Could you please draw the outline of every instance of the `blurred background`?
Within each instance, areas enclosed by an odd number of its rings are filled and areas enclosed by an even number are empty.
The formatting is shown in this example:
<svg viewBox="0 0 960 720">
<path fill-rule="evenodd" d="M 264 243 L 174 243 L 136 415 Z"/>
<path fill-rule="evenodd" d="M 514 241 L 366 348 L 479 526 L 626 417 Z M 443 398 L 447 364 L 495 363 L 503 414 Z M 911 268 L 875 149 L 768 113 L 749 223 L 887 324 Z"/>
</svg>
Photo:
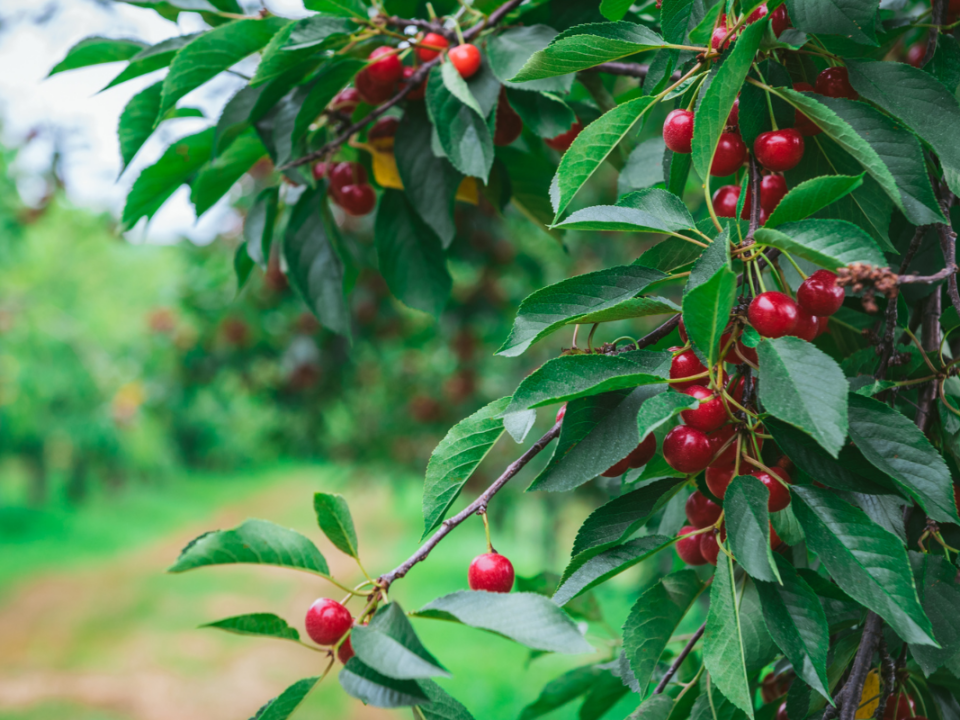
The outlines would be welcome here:
<svg viewBox="0 0 960 720">
<path fill-rule="evenodd" d="M 246 718 L 294 680 L 319 672 L 318 656 L 302 648 L 197 629 L 198 625 L 235 614 L 273 611 L 300 628 L 307 605 L 331 587 L 279 570 L 235 567 L 171 577 L 163 574 L 184 544 L 198 534 L 255 516 L 296 528 L 314 539 L 345 583 L 358 571 L 322 538 L 312 514 L 313 491 L 342 492 L 354 511 L 365 565 L 372 574 L 388 570 L 410 554 L 419 542 L 421 481 L 430 453 L 449 427 L 488 402 L 511 393 L 521 378 L 571 341 L 565 332 L 520 358 L 494 358 L 522 298 L 544 284 L 635 258 L 656 239 L 622 234 L 550 235 L 511 209 L 504 216 L 488 205 L 457 207 L 458 234 L 451 251 L 454 294 L 440 322 L 399 305 L 373 270 L 362 273 L 352 300 L 356 334 L 352 343 L 323 329 L 289 288 L 275 260 L 238 290 L 232 262 L 250 195 L 243 181 L 198 223 L 183 187 L 150 224 L 120 235 L 116 220 L 128 185 L 172 140 L 197 130 L 198 117 L 168 121 L 122 176 L 115 132 L 117 118 L 128 98 L 157 79 L 151 75 L 98 94 L 118 69 L 105 65 L 43 79 L 73 43 L 90 34 L 155 41 L 203 27 L 200 18 L 184 12 L 174 24 L 134 5 L 94 0 L 5 0 L 0 7 L 0 293 L 0 720 L 201 720 Z M 455 676 L 443 684 L 479 718 L 515 718 L 550 678 L 594 658 L 535 657 L 503 639 L 460 627 L 420 620 L 417 630 Z M 562 572 L 578 525 L 607 495 L 593 486 L 565 496 L 521 492 L 547 459 L 541 457 L 490 507 L 495 542 L 533 589 L 550 584 L 539 572 Z M 409 609 L 466 585 L 466 566 L 484 547 L 482 523 L 466 523 L 402 584 L 395 596 Z M 598 649 L 610 642 L 604 627 L 618 627 L 656 569 L 642 564 L 576 608 Z M 381 718 L 403 714 L 366 708 L 345 696 L 330 677 L 299 710 L 305 718 Z M 505 435 L 464 491 L 471 497 L 522 450 Z M 207 84 L 185 101 L 214 117 L 235 89 L 226 78 Z M 618 194 L 617 176 L 607 169 L 582 203 L 612 202 Z M 654 320 L 605 326 L 597 342 L 644 334 Z M 340 219 L 350 231 L 372 246 L 372 219 Z M 303 5 L 275 0 L 266 6 L 294 18 Z M 542 409 L 531 439 L 551 425 L 555 409 Z M 662 116 L 649 119 L 641 139 L 658 137 Z M 632 170 L 636 174 L 660 173 L 658 161 Z M 667 507 L 664 523 L 680 522 L 676 507 Z M 629 698 L 610 717 L 623 717 L 631 710 Z M 548 717 L 577 717 L 574 705 Z"/>
</svg>

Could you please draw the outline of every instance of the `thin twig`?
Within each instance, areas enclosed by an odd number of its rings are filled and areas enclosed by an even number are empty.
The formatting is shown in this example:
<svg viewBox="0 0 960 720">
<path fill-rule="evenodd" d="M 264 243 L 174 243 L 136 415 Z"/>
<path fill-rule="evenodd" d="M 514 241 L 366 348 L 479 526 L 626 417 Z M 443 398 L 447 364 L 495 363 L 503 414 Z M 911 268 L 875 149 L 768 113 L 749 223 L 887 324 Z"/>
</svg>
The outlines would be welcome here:
<svg viewBox="0 0 960 720">
<path fill-rule="evenodd" d="M 749 228 L 746 240 L 750 241 L 745 244 L 750 244 L 753 240 L 754 235 L 757 229 L 761 225 L 759 220 L 761 208 L 760 195 L 761 177 L 757 163 L 752 152 L 749 157 L 749 169 L 750 179 L 748 189 L 751 202 L 751 208 L 749 222 Z"/>
<path fill-rule="evenodd" d="M 883 622 L 879 615 L 871 611 L 867 615 L 860 644 L 849 675 L 840 692 L 835 697 L 839 708 L 839 720 L 853 720 L 859 704 L 866 678 L 871 666 L 874 653 L 881 637 L 881 631 Z"/>
<path fill-rule="evenodd" d="M 396 16 L 388 16 L 382 18 L 383 22 L 393 27 L 402 28 L 413 26 L 425 31 L 439 34 L 445 37 L 448 41 L 457 38 L 453 31 L 443 27 L 440 23 L 431 20 L 401 18 Z"/>
<path fill-rule="evenodd" d="M 670 681 L 693 648 L 705 632 L 706 623 L 705 621 L 693 635 L 671 665 L 653 692 L 654 695 L 662 693 Z"/>
<path fill-rule="evenodd" d="M 924 66 L 932 60 L 937 46 L 938 37 L 940 30 L 939 26 L 945 24 L 947 12 L 947 0 L 933 0 L 932 5 L 932 20 L 933 26 L 928 31 L 924 56 L 920 67 Z"/>
<path fill-rule="evenodd" d="M 896 678 L 896 668 L 893 660 L 890 654 L 885 640 L 881 637 L 878 647 L 881 665 L 881 675 L 883 682 L 883 691 L 880 696 L 879 704 L 874 715 L 874 720 L 881 720 L 885 713 L 887 703 L 895 688 Z"/>
<path fill-rule="evenodd" d="M 888 298 L 888 303 L 885 315 L 885 327 L 884 334 L 880 347 L 880 361 L 875 375 L 875 379 L 884 379 L 894 350 L 894 336 L 897 320 L 897 295 L 895 294 Z M 913 237 L 900 265 L 898 275 L 904 273 L 918 250 L 925 234 L 926 230 L 925 226 L 921 226 L 916 229 Z"/>
<path fill-rule="evenodd" d="M 941 293 L 935 290 L 925 301 L 921 323 L 921 341 L 922 349 L 925 353 L 936 352 L 940 345 Z M 915 423 L 922 432 L 926 433 L 930 426 L 933 416 L 934 405 L 937 397 L 937 383 L 931 383 L 920 388 L 918 400 L 918 409 L 915 419 Z"/>
<path fill-rule="evenodd" d="M 910 284 L 931 284 L 948 278 L 951 276 L 956 276 L 958 268 L 955 263 L 950 263 L 943 269 L 934 274 L 925 276 L 919 275 L 905 275 L 899 276 L 897 281 L 899 285 Z"/>
</svg>

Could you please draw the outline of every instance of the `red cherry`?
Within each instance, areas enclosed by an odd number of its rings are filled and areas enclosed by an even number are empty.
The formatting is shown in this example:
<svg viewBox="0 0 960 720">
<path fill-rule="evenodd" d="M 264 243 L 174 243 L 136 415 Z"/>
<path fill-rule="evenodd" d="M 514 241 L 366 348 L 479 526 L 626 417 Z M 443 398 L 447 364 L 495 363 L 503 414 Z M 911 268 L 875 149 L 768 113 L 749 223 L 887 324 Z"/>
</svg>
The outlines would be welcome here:
<svg viewBox="0 0 960 720">
<path fill-rule="evenodd" d="M 346 607 L 334 600 L 326 598 L 320 598 L 313 603 L 307 611 L 305 623 L 308 635 L 319 645 L 333 645 L 350 629 L 353 623 L 353 619 Z"/>
<path fill-rule="evenodd" d="M 798 316 L 798 308 L 795 302 L 785 294 L 775 291 L 769 291 L 760 294 L 753 299 L 748 309 L 748 316 L 750 323 L 762 337 L 777 338 L 791 334 L 796 324 Z"/>
<path fill-rule="evenodd" d="M 795 116 L 794 125 L 796 130 L 802 135 L 807 137 L 814 136 L 823 132 L 817 125 L 804 114 L 795 109 Z M 793 84 L 793 89 L 798 92 L 815 92 L 815 88 L 807 82 L 799 82 Z"/>
<path fill-rule="evenodd" d="M 914 699 L 906 693 L 900 691 L 895 698 L 889 698 L 885 708 L 883 720 L 904 720 L 914 714 L 915 708 Z"/>
<path fill-rule="evenodd" d="M 681 317 L 678 326 L 678 332 L 681 338 L 684 343 L 688 342 L 688 337 L 684 323 Z"/>
<path fill-rule="evenodd" d="M 738 340 L 735 344 L 731 345 L 729 349 L 725 354 L 723 360 L 728 363 L 733 364 L 742 364 L 745 359 L 755 365 L 758 364 L 758 358 L 756 350 L 745 346 Z M 724 348 L 729 342 L 732 333 L 725 333 L 721 336 L 720 343 L 720 347 Z M 742 394 L 742 380 L 740 386 Z"/>
<path fill-rule="evenodd" d="M 801 307 L 799 307 L 797 321 L 793 331 L 789 334 L 807 341 L 812 342 L 819 334 L 820 325 L 818 317 L 811 314 Z"/>
<path fill-rule="evenodd" d="M 361 216 L 369 214 L 374 208 L 376 204 L 376 195 L 371 185 L 367 184 L 360 184 L 358 185 L 348 185 L 340 189 L 339 194 L 336 198 L 337 202 L 346 213 L 353 216 Z"/>
<path fill-rule="evenodd" d="M 691 537 L 682 538 L 677 541 L 676 546 L 677 553 L 683 561 L 689 565 L 696 566 L 704 565 L 706 563 L 700 551 L 700 535 L 695 535 Z M 693 526 L 683 526 L 677 536 L 682 536 L 695 531 L 697 528 Z"/>
<path fill-rule="evenodd" d="M 704 432 L 688 426 L 676 426 L 665 436 L 663 443 L 663 453 L 665 461 L 674 469 L 685 474 L 694 474 L 706 468 L 713 454 L 712 444 Z"/>
<path fill-rule="evenodd" d="M 371 105 L 379 105 L 388 100 L 394 95 L 395 89 L 395 84 L 386 85 L 378 83 L 374 80 L 367 70 L 363 70 L 355 76 L 354 81 L 358 93 L 363 101 Z"/>
<path fill-rule="evenodd" d="M 370 53 L 367 59 L 371 61 L 365 69 L 366 73 L 373 82 L 379 85 L 391 86 L 401 79 L 403 72 L 403 66 L 395 49 L 388 46 L 381 46 Z"/>
<path fill-rule="evenodd" d="M 772 12 L 770 22 L 775 36 L 779 38 L 785 30 L 791 27 L 791 23 L 785 3 L 781 5 Z"/>
<path fill-rule="evenodd" d="M 776 207 L 786 194 L 788 190 L 785 178 L 781 175 L 771 174 L 763 177 L 761 181 L 760 196 L 760 203 L 762 208 L 768 212 L 772 213 Z"/>
<path fill-rule="evenodd" d="M 787 713 L 787 703 L 783 702 L 776 712 L 775 720 L 789 720 Z"/>
<path fill-rule="evenodd" d="M 395 137 L 399 124 L 399 118 L 391 116 L 389 117 L 383 117 L 377 120 L 367 133 L 367 140 L 373 140 Z"/>
<path fill-rule="evenodd" d="M 747 17 L 746 24 L 751 24 L 761 19 L 767 15 L 769 11 L 765 3 L 759 6 Z"/>
<path fill-rule="evenodd" d="M 852 87 L 849 81 L 848 71 L 846 67 L 830 67 L 822 71 L 818 76 L 815 83 L 816 92 L 822 95 L 835 98 L 845 98 L 856 100 L 860 97 Z"/>
<path fill-rule="evenodd" d="M 314 180 L 319 180 L 323 179 L 326 175 L 328 168 L 328 164 L 324 162 L 318 162 L 313 165 L 312 170 L 312 175 Z"/>
<path fill-rule="evenodd" d="M 802 159 L 804 151 L 804 140 L 800 132 L 793 128 L 786 128 L 780 130 L 764 132 L 757 136 L 754 145 L 754 153 L 758 162 L 766 168 L 773 171 L 782 172 L 794 168 Z"/>
<path fill-rule="evenodd" d="M 407 93 L 406 97 L 408 100 L 415 101 L 423 100 L 425 98 L 426 88 L 426 82 L 422 82 L 413 88 Z M 416 68 L 405 66 L 403 72 L 403 81 L 400 86 L 405 86 L 413 75 L 417 72 Z"/>
<path fill-rule="evenodd" d="M 348 636 L 340 646 L 337 652 L 337 656 L 342 664 L 346 664 L 350 658 L 354 657 L 355 653 L 352 647 L 350 636 Z"/>
<path fill-rule="evenodd" d="M 583 129 L 583 126 L 578 119 L 568 131 L 552 138 L 544 141 L 548 147 L 562 153 L 566 151 Z"/>
<path fill-rule="evenodd" d="M 713 32 L 711 38 L 711 46 L 714 51 L 721 52 L 726 50 L 729 48 L 731 40 L 727 39 L 725 43 L 723 39 L 727 36 L 728 30 L 722 22 Z M 721 43 L 723 43 L 722 49 L 721 47 Z"/>
<path fill-rule="evenodd" d="M 740 193 L 740 187 L 735 185 L 725 185 L 717 189 L 712 199 L 715 211 L 718 217 L 727 217 L 732 218 L 736 216 L 736 209 Z M 744 209 L 746 212 L 746 202 Z"/>
<path fill-rule="evenodd" d="M 348 87 L 339 92 L 332 100 L 329 107 L 332 110 L 340 111 L 348 115 L 352 115 L 362 98 L 356 88 Z"/>
<path fill-rule="evenodd" d="M 797 293 L 797 301 L 801 307 L 814 315 L 821 316 L 829 316 L 835 314 L 843 304 L 844 296 L 844 290 L 836 284 L 837 276 L 832 272 L 825 270 L 818 270 L 806 279 L 799 287 Z"/>
<path fill-rule="evenodd" d="M 367 175 L 365 169 L 359 163 L 351 162 L 341 162 L 328 167 L 328 177 L 332 193 L 337 196 L 344 186 L 363 184 L 367 183 Z"/>
<path fill-rule="evenodd" d="M 758 222 L 760 226 L 763 226 L 769 218 L 770 214 L 769 212 L 762 208 L 761 209 L 758 218 Z"/>
<path fill-rule="evenodd" d="M 926 51 L 926 42 L 919 42 L 910 46 L 906 55 L 906 63 L 916 68 L 920 68 L 922 66 Z"/>
<path fill-rule="evenodd" d="M 770 545 L 772 549 L 776 549 L 780 545 L 782 541 L 780 537 L 777 534 L 771 523 L 769 526 L 770 540 Z"/>
<path fill-rule="evenodd" d="M 739 95 L 735 99 L 733 106 L 728 116 L 726 123 L 726 127 L 734 127 L 738 125 L 739 113 Z"/>
<path fill-rule="evenodd" d="M 671 379 L 679 379 L 699 375 L 706 372 L 706 368 L 701 362 L 692 349 L 688 349 L 674 356 L 671 363 L 670 374 Z M 679 383 L 672 383 L 673 387 L 681 390 L 698 384 L 701 378 L 698 378 L 687 382 Z"/>
<path fill-rule="evenodd" d="M 758 469 L 754 469 L 749 473 L 758 478 L 767 488 L 769 492 L 768 508 L 769 512 L 777 512 L 784 509 L 790 504 L 791 498 L 789 489 L 777 479 L 766 472 Z M 790 477 L 784 469 L 780 468 L 771 468 L 772 471 L 786 482 L 790 483 Z"/>
<path fill-rule="evenodd" d="M 699 491 L 694 491 L 687 500 L 685 506 L 686 516 L 693 527 L 698 528 L 703 528 L 715 524 L 719 519 L 722 512 L 720 506 L 715 503 L 704 495 Z"/>
<path fill-rule="evenodd" d="M 663 135 L 666 146 L 675 153 L 688 154 L 692 152 L 691 146 L 694 126 L 694 113 L 688 110 L 680 109 L 675 109 L 668 114 L 663 125 Z"/>
<path fill-rule="evenodd" d="M 732 438 L 734 438 L 736 431 L 734 425 L 726 425 L 708 435 L 712 445 L 712 449 L 714 456 Z M 733 469 L 737 458 L 737 441 L 734 439 L 721 454 L 711 462 L 711 467 Z"/>
<path fill-rule="evenodd" d="M 476 591 L 480 590 L 489 592 L 508 593 L 512 588 L 514 581 L 514 569 L 511 562 L 504 556 L 494 552 L 489 552 L 476 557 L 469 566 L 468 575 L 468 582 L 471 589 Z"/>
<path fill-rule="evenodd" d="M 726 387 L 727 393 L 730 394 L 735 401 L 742 404 L 746 378 L 741 376 L 738 380 L 729 382 Z M 751 351 L 753 348 L 744 348 Z"/>
<path fill-rule="evenodd" d="M 509 103 L 504 88 L 501 89 L 496 112 L 495 131 L 493 141 L 495 146 L 506 146 L 511 144 L 520 136 L 523 126 L 522 120 Z"/>
<path fill-rule="evenodd" d="M 700 552 L 706 562 L 712 565 L 716 566 L 720 551 L 717 534 L 713 532 L 707 532 L 700 536 Z M 725 540 L 726 536 L 725 528 L 721 528 L 720 535 L 721 540 Z"/>
<path fill-rule="evenodd" d="M 721 397 L 702 385 L 692 385 L 681 392 L 702 401 L 696 409 L 681 411 L 681 417 L 686 425 L 707 432 L 713 431 L 723 425 L 727 420 L 727 413 Z"/>
<path fill-rule="evenodd" d="M 426 34 L 416 50 L 418 58 L 423 62 L 428 62 L 434 59 L 440 55 L 442 50 L 449 48 L 449 43 L 445 37 L 436 33 L 431 32 Z M 433 49 L 423 46 L 430 46 L 437 49 Z"/>
<path fill-rule="evenodd" d="M 642 467 L 648 463 L 656 453 L 657 447 L 656 437 L 651 432 L 627 457 L 629 467 L 634 469 Z"/>
<path fill-rule="evenodd" d="M 555 422 L 561 422 L 564 418 L 567 406 L 565 403 L 557 412 Z"/>
<path fill-rule="evenodd" d="M 466 43 L 454 47 L 449 50 L 447 54 L 450 61 L 458 71 L 462 78 L 466 79 L 471 77 L 479 70 L 481 63 L 481 54 L 478 48 L 472 44 Z"/>
<path fill-rule="evenodd" d="M 705 479 L 708 488 L 713 495 L 722 500 L 727 489 L 734 476 L 735 471 L 733 467 L 728 468 L 712 465 L 706 468 Z"/>
<path fill-rule="evenodd" d="M 721 134 L 711 166 L 710 172 L 711 176 L 722 177 L 732 174 L 743 165 L 747 155 L 747 148 L 739 134 L 725 132 Z"/>
<path fill-rule="evenodd" d="M 786 694 L 791 684 L 791 680 L 783 675 L 777 675 L 771 672 L 766 675 L 761 682 L 761 696 L 764 704 L 770 703 Z M 773 532 L 771 527 L 771 533 Z"/>
<path fill-rule="evenodd" d="M 602 477 L 616 478 L 622 476 L 630 467 L 628 457 L 625 457 L 601 473 Z"/>
</svg>

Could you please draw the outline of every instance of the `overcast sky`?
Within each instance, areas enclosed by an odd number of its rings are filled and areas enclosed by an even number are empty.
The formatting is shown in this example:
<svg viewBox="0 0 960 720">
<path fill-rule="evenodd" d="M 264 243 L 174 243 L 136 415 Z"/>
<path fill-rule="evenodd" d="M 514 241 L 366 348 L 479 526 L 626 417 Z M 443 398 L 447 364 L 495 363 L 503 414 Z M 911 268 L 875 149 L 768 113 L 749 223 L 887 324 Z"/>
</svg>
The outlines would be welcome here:
<svg viewBox="0 0 960 720">
<path fill-rule="evenodd" d="M 116 134 L 118 117 L 131 97 L 163 76 L 163 70 L 127 82 L 102 93 L 97 93 L 124 67 L 123 63 L 94 66 L 62 73 L 45 80 L 50 69 L 64 57 L 68 49 L 78 41 L 92 35 L 140 40 L 152 44 L 173 36 L 203 29 L 201 18 L 193 13 L 181 13 L 179 23 L 168 22 L 152 11 L 117 2 L 90 0 L 52 0 L 45 4 L 34 0 L 1 0 L 0 11 L 0 114 L 4 144 L 18 148 L 32 132 L 40 132 L 23 150 L 14 169 L 22 197 L 32 203 L 43 194 L 44 186 L 36 181 L 36 172 L 48 167 L 55 143 L 63 154 L 63 173 L 69 198 L 74 204 L 121 215 L 125 194 L 142 168 L 156 161 L 171 141 L 209 126 L 209 121 L 191 118 L 167 121 L 143 148 L 126 172 L 118 179 L 121 163 Z M 236 226 L 237 221 L 224 199 L 198 221 L 188 200 L 189 190 L 184 186 L 154 217 L 147 231 L 150 242 L 168 242 L 185 235 L 197 242 L 208 242 L 217 233 Z M 180 103 L 201 108 L 209 118 L 215 119 L 223 105 L 244 83 L 237 77 L 221 76 L 185 97 Z M 304 17 L 303 0 L 267 0 L 266 5 L 273 13 L 288 17 Z M 144 239 L 144 222 L 128 235 L 136 242 Z"/>
</svg>

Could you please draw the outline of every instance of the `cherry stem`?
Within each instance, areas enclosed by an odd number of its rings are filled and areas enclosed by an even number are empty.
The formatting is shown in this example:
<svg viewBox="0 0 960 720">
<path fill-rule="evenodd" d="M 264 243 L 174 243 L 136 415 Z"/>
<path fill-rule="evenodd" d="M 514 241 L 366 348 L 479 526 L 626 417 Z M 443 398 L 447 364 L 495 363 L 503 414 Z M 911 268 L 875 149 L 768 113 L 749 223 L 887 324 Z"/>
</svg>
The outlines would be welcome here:
<svg viewBox="0 0 960 720">
<path fill-rule="evenodd" d="M 662 694 L 668 684 L 686 658 L 703 635 L 706 627 L 706 622 L 704 622 L 687 643 L 675 659 L 662 678 L 653 692 L 653 695 Z"/>
<path fill-rule="evenodd" d="M 480 511 L 481 516 L 483 521 L 486 539 L 487 549 L 488 553 L 494 553 L 495 551 L 493 547 L 491 542 L 490 531 L 487 513 L 485 509 Z"/>
</svg>

